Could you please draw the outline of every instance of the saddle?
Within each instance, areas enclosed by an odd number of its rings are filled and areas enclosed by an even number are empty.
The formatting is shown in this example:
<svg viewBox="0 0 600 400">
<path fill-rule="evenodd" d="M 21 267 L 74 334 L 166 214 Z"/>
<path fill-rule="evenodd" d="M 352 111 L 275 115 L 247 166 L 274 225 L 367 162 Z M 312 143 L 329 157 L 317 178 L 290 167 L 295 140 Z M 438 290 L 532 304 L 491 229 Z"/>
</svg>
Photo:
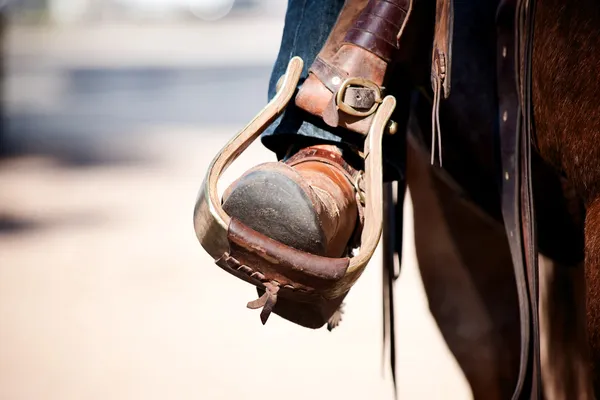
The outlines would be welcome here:
<svg viewBox="0 0 600 400">
<path fill-rule="evenodd" d="M 392 367 L 395 382 L 393 318 L 393 282 L 397 275 L 394 271 L 393 253 L 398 247 L 390 245 L 392 212 L 401 213 L 401 204 L 393 210 L 389 188 L 383 184 L 382 140 L 384 136 L 397 134 L 401 129 L 391 118 L 397 104 L 393 96 L 386 93 L 386 84 L 412 14 L 413 0 L 354 0 L 346 2 L 325 45 L 310 66 L 308 78 L 299 86 L 304 61 L 296 56 L 290 60 L 285 74 L 278 82 L 276 95 L 212 160 L 199 193 L 194 210 L 194 227 L 199 242 L 222 269 L 256 287 L 261 297 L 248 303 L 248 308 L 261 309 L 261 320 L 264 325 L 273 313 L 304 327 L 316 329 L 326 325 L 332 330 L 341 320 L 341 302 L 368 265 L 384 232 L 384 267 L 386 318 L 390 334 Z M 344 258 L 330 258 L 299 251 L 253 230 L 225 212 L 217 191 L 218 180 L 231 163 L 292 103 L 301 109 L 321 119 L 330 127 L 339 127 L 364 136 L 364 148 L 359 152 L 364 162 L 364 169 L 355 181 L 364 222 L 358 246 Z M 497 15 L 498 43 L 498 74 L 499 114 L 503 176 L 501 193 L 504 220 L 512 254 L 519 299 L 521 326 L 521 367 L 513 399 L 540 398 L 539 333 L 537 314 L 537 256 L 531 183 L 530 142 L 533 127 L 530 90 L 532 36 L 534 0 L 502 0 Z M 450 95 L 451 83 L 453 16 L 453 0 L 437 0 L 431 59 L 432 119 L 432 165 L 437 146 L 439 165 L 442 165 L 441 129 L 439 119 L 440 101 Z"/>
</svg>

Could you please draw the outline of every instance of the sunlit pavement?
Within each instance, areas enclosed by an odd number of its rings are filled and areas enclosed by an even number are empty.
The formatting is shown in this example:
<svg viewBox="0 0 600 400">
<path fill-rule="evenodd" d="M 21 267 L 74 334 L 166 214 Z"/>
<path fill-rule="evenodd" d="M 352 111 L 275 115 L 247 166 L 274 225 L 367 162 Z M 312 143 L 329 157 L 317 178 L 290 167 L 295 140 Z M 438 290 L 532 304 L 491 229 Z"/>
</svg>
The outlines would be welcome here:
<svg viewBox="0 0 600 400">
<path fill-rule="evenodd" d="M 381 278 L 379 251 L 347 299 L 343 322 L 335 332 L 306 330 L 274 316 L 262 327 L 257 313 L 244 306 L 257 295 L 252 287 L 220 270 L 198 244 L 193 231 L 192 212 L 196 194 L 210 160 L 242 123 L 195 126 L 191 121 L 186 127 L 154 123 L 129 129 L 125 137 L 95 142 L 93 147 L 104 154 L 123 154 L 122 159 L 81 165 L 65 164 L 50 156 L 20 156 L 0 162 L 0 273 L 0 399 L 9 399 L 290 399 L 392 399 L 392 382 L 382 350 Z M 404 257 L 396 298 L 398 381 L 399 399 L 466 399 L 471 393 L 430 316 L 414 257 L 411 220 L 406 220 Z M 258 142 L 231 167 L 223 181 L 223 187 L 250 166 L 274 158 Z"/>
<path fill-rule="evenodd" d="M 144 164 L 73 169 L 34 159 L 16 160 L 0 167 L 0 210 L 23 223 L 22 230 L 0 235 L 0 399 L 262 399 L 271 395 L 287 399 L 391 399 L 390 373 L 382 374 L 380 268 L 379 253 L 349 295 L 342 325 L 335 332 L 305 330 L 273 316 L 263 328 L 256 312 L 245 308 L 245 303 L 255 297 L 253 288 L 220 270 L 198 245 L 192 227 L 192 211 L 197 189 L 209 160 L 227 138 L 227 134 L 184 132 L 175 134 L 169 129 L 169 135 L 151 135 L 140 150 L 152 154 L 152 161 Z M 408 234 L 402 275 L 397 285 L 398 388 L 402 399 L 465 398 L 467 393 L 464 381 L 429 315 Z M 229 170 L 224 185 L 251 165 L 273 157 L 258 144 Z"/>
</svg>

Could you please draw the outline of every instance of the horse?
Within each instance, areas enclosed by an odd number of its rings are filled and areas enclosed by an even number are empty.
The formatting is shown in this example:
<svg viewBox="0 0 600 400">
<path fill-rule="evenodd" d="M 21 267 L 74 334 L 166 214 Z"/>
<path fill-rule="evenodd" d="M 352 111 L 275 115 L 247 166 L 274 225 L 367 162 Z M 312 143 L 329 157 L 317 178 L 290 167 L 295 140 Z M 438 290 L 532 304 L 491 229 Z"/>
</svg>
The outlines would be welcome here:
<svg viewBox="0 0 600 400">
<path fill-rule="evenodd" d="M 600 32 L 600 6 L 589 0 L 572 3 L 556 0 L 524 1 L 520 0 L 456 1 L 454 6 L 450 96 L 441 100 L 431 89 L 432 44 L 436 38 L 437 0 L 413 0 L 407 24 L 401 27 L 401 45 L 386 85 L 395 98 L 394 122 L 406 146 L 396 149 L 396 156 L 406 160 L 405 179 L 400 183 L 394 217 L 389 185 L 385 191 L 384 215 L 367 207 L 369 226 L 362 231 L 372 255 L 376 228 L 371 217 L 383 219 L 385 264 L 388 289 L 393 289 L 393 252 L 400 252 L 401 205 L 407 189 L 412 198 L 416 254 L 432 314 L 471 387 L 474 398 L 503 399 L 515 394 L 520 398 L 544 396 L 550 398 L 593 398 L 593 389 L 600 390 L 600 189 L 600 143 L 596 138 L 600 116 L 593 99 L 600 86 L 595 73 L 600 60 L 594 39 Z M 195 225 L 198 238 L 220 267 L 266 291 L 257 302 L 264 307 L 264 323 L 286 289 L 294 296 L 303 296 L 292 278 L 281 284 L 270 279 L 282 261 L 295 275 L 319 262 L 321 275 L 330 261 L 286 249 L 263 238 L 253 247 L 243 243 L 232 246 L 231 224 L 215 198 L 216 179 L 226 167 L 288 103 L 296 84 L 285 78 L 278 87 L 282 95 L 274 99 L 214 160 L 195 208 Z M 527 114 L 523 150 L 512 164 L 527 156 L 520 183 L 505 166 L 506 125 L 517 125 L 516 117 L 501 110 L 507 88 L 519 98 L 522 114 Z M 338 260 L 334 274 L 319 276 L 319 283 L 338 303 L 320 303 L 313 314 L 320 318 L 322 311 L 332 312 L 364 267 L 368 256 Z M 508 8 L 508 19 L 520 28 L 533 28 L 515 39 L 517 43 L 524 37 L 526 46 L 510 52 L 498 42 L 507 34 L 505 13 Z M 527 271 L 519 271 L 510 219 L 516 213 L 523 215 L 521 237 Z M 515 195 L 527 200 L 506 213 L 504 187 L 514 181 L 520 185 Z M 330 41 L 339 40 L 353 21 L 347 18 L 333 28 Z M 518 83 L 506 79 L 507 54 L 517 58 L 514 68 Z M 347 0 L 343 11 L 357 14 L 366 0 Z M 430 116 L 439 104 L 441 143 L 435 144 L 435 119 Z M 439 145 L 445 164 L 433 165 L 428 156 Z M 514 10 L 517 3 L 532 22 L 522 24 Z M 538 272 L 536 245 L 539 252 L 540 297 L 538 310 L 537 276 Z M 366 163 L 382 165 L 376 153 L 370 153 Z M 269 268 L 258 271 L 249 266 L 258 259 Z M 311 293 L 313 280 L 303 279 L 304 289 Z M 391 110 L 392 101 L 384 99 L 380 109 Z M 290 76 L 300 77 L 297 63 Z M 528 303 L 523 305 L 523 279 Z M 317 327 L 324 321 L 309 321 Z M 330 52 L 326 43 L 322 55 Z M 364 124 L 358 128 L 373 132 Z M 542 374 L 542 388 L 536 377 Z M 394 304 L 391 294 L 386 304 Z"/>
<path fill-rule="evenodd" d="M 404 54 L 405 70 L 395 74 L 421 90 L 415 98 L 410 98 L 412 112 L 408 118 L 407 183 L 413 202 L 416 251 L 431 310 L 445 339 L 470 383 L 474 398 L 506 398 L 511 396 L 519 367 L 518 305 L 507 234 L 504 230 L 499 189 L 499 123 L 497 79 L 496 21 L 499 2 L 455 2 L 452 78 L 452 93 L 441 103 L 440 114 L 444 161 L 443 169 L 430 165 L 428 154 L 432 150 L 431 123 L 432 92 L 423 89 L 429 82 L 428 69 L 433 28 L 435 2 L 416 2 L 413 17 L 406 29 L 414 42 Z M 531 141 L 532 185 L 540 262 L 540 285 L 543 389 L 547 398 L 591 398 L 600 391 L 600 205 L 600 143 L 599 139 L 600 111 L 594 100 L 594 94 L 600 92 L 600 83 L 595 72 L 600 64 L 597 48 L 600 35 L 600 5 L 593 1 L 571 2 L 544 0 L 535 2 L 532 60 L 532 98 L 535 132 Z"/>
</svg>

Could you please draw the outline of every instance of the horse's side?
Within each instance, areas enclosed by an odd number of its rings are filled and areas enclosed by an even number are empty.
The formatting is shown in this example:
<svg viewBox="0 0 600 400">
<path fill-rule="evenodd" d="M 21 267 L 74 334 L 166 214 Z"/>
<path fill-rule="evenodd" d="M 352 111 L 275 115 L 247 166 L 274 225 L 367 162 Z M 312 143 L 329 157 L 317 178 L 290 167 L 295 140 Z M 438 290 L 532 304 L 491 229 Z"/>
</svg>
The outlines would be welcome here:
<svg viewBox="0 0 600 400">
<path fill-rule="evenodd" d="M 503 230 L 499 196 L 498 122 L 496 83 L 496 38 L 495 17 L 498 1 L 455 2 L 455 18 L 451 96 L 441 104 L 444 170 L 428 166 L 431 103 L 425 94 L 416 100 L 409 126 L 411 135 L 408 157 L 408 183 L 413 199 L 417 254 L 432 313 L 471 385 L 475 398 L 508 398 L 512 393 L 518 370 L 519 340 L 517 303 L 507 238 Z M 536 7 L 533 64 L 533 98 L 536 133 L 532 166 L 539 249 L 544 258 L 540 266 L 541 284 L 542 358 L 546 397 L 583 398 L 590 395 L 583 306 L 584 231 L 588 329 L 592 347 L 592 364 L 600 365 L 600 111 L 595 99 L 600 90 L 598 74 L 600 63 L 600 4 L 594 1 L 566 2 L 559 0 L 539 0 Z M 414 54 L 413 79 L 426 87 L 428 76 L 419 76 L 419 71 L 425 69 L 425 54 Z M 435 2 L 420 2 L 419 22 L 429 20 Z M 427 28 L 421 27 L 418 41 L 427 41 Z"/>
<path fill-rule="evenodd" d="M 552 168 L 563 176 L 564 185 L 571 194 L 568 205 L 574 230 L 564 226 L 565 233 L 562 253 L 564 266 L 578 268 L 582 262 L 585 266 L 586 318 L 595 393 L 600 394 L 600 107 L 597 100 L 600 90 L 600 4 L 594 0 L 567 2 L 556 0 L 540 0 L 536 12 L 535 34 L 533 60 L 533 101 L 537 136 L 536 140 L 540 155 Z M 576 374 L 582 370 L 579 364 L 569 371 L 573 379 L 577 378 Z M 565 322 L 572 326 L 582 323 L 581 319 L 573 321 L 574 317 L 569 317 Z M 536 194 L 541 203 L 546 200 L 542 191 Z M 563 329 L 555 331 L 558 338 L 567 331 Z M 566 342 L 563 351 L 569 351 L 571 343 Z M 571 310 L 573 316 L 581 314 L 575 310 Z M 585 342 L 585 335 L 577 334 Z M 585 293 L 578 293 L 583 300 Z M 546 229 L 553 229 L 548 223 Z"/>
</svg>

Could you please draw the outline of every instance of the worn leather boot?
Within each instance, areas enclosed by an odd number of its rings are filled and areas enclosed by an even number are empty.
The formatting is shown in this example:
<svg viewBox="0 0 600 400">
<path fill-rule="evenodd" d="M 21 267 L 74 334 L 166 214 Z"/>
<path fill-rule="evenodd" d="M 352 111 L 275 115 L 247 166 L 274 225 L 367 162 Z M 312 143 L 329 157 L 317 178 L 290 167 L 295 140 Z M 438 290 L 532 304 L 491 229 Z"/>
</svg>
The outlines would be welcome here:
<svg viewBox="0 0 600 400">
<path fill-rule="evenodd" d="M 360 226 L 359 209 L 355 187 L 358 176 L 358 171 L 345 162 L 340 149 L 331 145 L 318 145 L 304 148 L 285 161 L 265 163 L 252 168 L 237 180 L 225 191 L 223 207 L 226 212 L 252 229 L 286 245 L 316 255 L 331 257 L 341 257 L 347 254 L 349 243 Z"/>
</svg>

